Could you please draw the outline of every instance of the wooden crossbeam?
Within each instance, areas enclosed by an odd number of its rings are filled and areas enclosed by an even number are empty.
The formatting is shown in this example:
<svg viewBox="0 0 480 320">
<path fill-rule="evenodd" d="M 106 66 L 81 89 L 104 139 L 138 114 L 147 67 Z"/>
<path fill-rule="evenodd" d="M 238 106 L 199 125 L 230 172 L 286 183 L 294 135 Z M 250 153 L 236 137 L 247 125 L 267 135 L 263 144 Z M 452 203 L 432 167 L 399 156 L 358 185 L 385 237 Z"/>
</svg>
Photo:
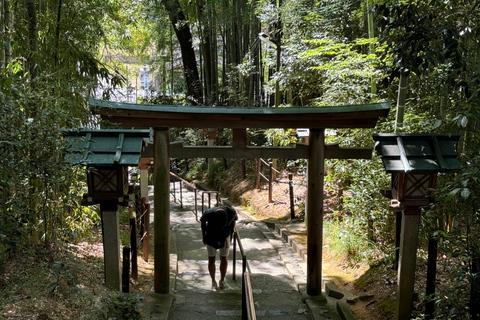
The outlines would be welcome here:
<svg viewBox="0 0 480 320">
<path fill-rule="evenodd" d="M 170 143 L 170 154 L 172 158 L 178 158 L 182 159 L 193 158 L 230 158 L 249 159 L 262 158 L 285 159 L 308 159 L 309 145 L 299 143 L 294 147 L 267 147 L 247 146 L 234 142 L 235 146 L 183 146 L 182 142 Z M 371 159 L 373 148 L 340 147 L 336 144 L 334 145 L 327 145 L 325 148 L 325 159 Z M 150 152 L 145 151 L 140 162 L 148 166 L 153 159 Z"/>
</svg>

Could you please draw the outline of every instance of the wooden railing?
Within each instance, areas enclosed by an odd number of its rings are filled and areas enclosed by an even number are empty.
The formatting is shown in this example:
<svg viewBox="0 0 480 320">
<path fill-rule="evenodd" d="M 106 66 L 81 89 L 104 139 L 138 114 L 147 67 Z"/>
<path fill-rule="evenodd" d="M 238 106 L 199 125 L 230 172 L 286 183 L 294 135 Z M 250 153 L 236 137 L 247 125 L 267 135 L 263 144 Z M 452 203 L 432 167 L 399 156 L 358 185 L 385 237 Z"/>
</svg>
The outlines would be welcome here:
<svg viewBox="0 0 480 320">
<path fill-rule="evenodd" d="M 260 183 L 262 178 L 268 182 L 268 202 L 271 203 L 273 202 L 273 192 L 274 172 L 280 174 L 281 172 L 275 169 L 272 162 L 267 162 L 262 159 L 258 159 L 257 164 L 257 172 L 256 189 L 260 189 Z M 289 191 L 290 207 L 290 211 L 291 219 L 295 219 L 295 209 L 293 185 L 293 174 L 290 173 L 288 176 L 289 180 Z M 262 164 L 268 165 L 268 178 L 262 172 Z"/>
<path fill-rule="evenodd" d="M 268 199 L 269 203 L 273 202 L 272 194 L 273 188 L 272 189 L 272 184 L 274 180 L 274 173 L 275 171 L 278 175 L 280 172 L 273 167 L 273 163 L 271 161 L 267 163 L 266 161 L 260 158 L 257 162 L 257 174 L 256 189 L 260 189 L 260 187 L 261 177 L 262 179 L 268 182 Z M 262 172 L 262 164 L 264 164 L 268 166 L 268 177 L 265 176 Z"/>
<path fill-rule="evenodd" d="M 256 320 L 255 307 L 253 297 L 252 288 L 250 278 L 250 272 L 247 270 L 248 266 L 246 257 L 241 241 L 240 237 L 236 229 L 234 233 L 233 254 L 233 263 L 232 280 L 236 281 L 236 249 L 237 243 L 242 259 L 242 320 Z"/>
</svg>

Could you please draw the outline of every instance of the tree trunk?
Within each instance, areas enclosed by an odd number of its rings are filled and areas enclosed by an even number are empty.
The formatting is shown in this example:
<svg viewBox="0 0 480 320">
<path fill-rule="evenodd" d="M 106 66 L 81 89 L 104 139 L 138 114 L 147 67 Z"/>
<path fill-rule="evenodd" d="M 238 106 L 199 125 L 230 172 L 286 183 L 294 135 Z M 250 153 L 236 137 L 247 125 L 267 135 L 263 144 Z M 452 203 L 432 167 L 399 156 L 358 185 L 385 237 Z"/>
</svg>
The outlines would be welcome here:
<svg viewBox="0 0 480 320">
<path fill-rule="evenodd" d="M 30 79 L 33 80 L 36 78 L 37 72 L 36 64 L 37 42 L 37 16 L 35 2 L 34 0 L 25 0 L 25 4 L 27 11 L 28 36 L 29 53 L 27 57 L 27 68 L 30 74 Z"/>
<path fill-rule="evenodd" d="M 192 36 L 189 25 L 178 0 L 162 0 L 163 5 L 169 14 L 170 19 L 180 45 L 187 89 L 187 98 L 190 103 L 194 105 L 203 105 L 203 98 L 198 70 L 196 60 L 195 53 L 192 42 Z"/>
<path fill-rule="evenodd" d="M 224 89 L 222 91 L 220 100 L 222 104 L 226 104 L 227 102 L 225 89 L 227 85 L 226 66 L 227 65 L 226 60 L 227 55 L 226 44 L 226 33 L 227 27 L 225 23 L 222 34 L 222 62 L 221 79 L 221 84 Z"/>
<path fill-rule="evenodd" d="M 436 288 L 437 259 L 437 251 L 438 243 L 435 237 L 432 234 L 429 239 L 428 248 L 427 270 L 426 285 L 426 294 L 427 298 L 425 310 L 425 319 L 434 319 L 435 303 L 434 297 Z"/>
<path fill-rule="evenodd" d="M 209 12 L 210 18 L 211 20 L 210 37 L 213 41 L 211 41 L 211 53 L 212 51 L 211 60 L 212 58 L 211 67 L 211 86 L 212 104 L 218 104 L 218 45 L 216 40 L 217 30 L 217 24 L 216 15 L 214 9 L 210 9 Z"/>
<path fill-rule="evenodd" d="M 60 34 L 60 30 L 61 14 L 62 4 L 62 0 L 59 0 L 58 3 L 57 13 L 57 17 L 55 33 L 55 46 L 54 51 L 55 49 L 54 60 L 54 66 L 57 67 L 57 65 L 59 62 L 59 52 Z"/>
<path fill-rule="evenodd" d="M 5 15 L 5 0 L 0 0 L 0 35 L 2 35 L 1 39 L 0 37 L 0 42 L 5 41 L 7 40 L 3 38 L 5 34 L 5 26 L 6 22 Z M 5 60 L 6 49 L 4 45 L 0 46 L 0 73 L 3 71 L 6 65 Z"/>
<path fill-rule="evenodd" d="M 399 133 L 403 130 L 404 113 L 407 91 L 407 76 L 403 73 L 400 75 L 398 91 L 397 106 L 396 116 L 395 129 L 395 133 Z"/>
<path fill-rule="evenodd" d="M 472 272 L 473 278 L 471 282 L 470 305 L 470 314 L 472 320 L 476 320 L 480 319 L 480 278 L 477 273 L 480 272 L 480 257 L 473 257 L 472 262 Z"/>
<path fill-rule="evenodd" d="M 5 0 L 2 0 L 3 18 L 4 18 L 2 22 L 3 26 L 3 33 L 5 37 L 6 46 L 2 46 L 2 50 L 4 54 L 2 58 L 2 62 L 1 67 L 4 68 L 10 63 L 12 58 L 11 35 L 13 24 L 12 16 L 10 10 L 9 5 L 9 1 Z"/>
<path fill-rule="evenodd" d="M 212 60 L 211 41 L 212 43 L 211 33 L 212 23 L 210 19 L 209 7 L 205 7 L 205 3 L 198 6 L 198 17 L 200 29 L 201 39 L 201 45 L 203 61 L 203 74 L 204 84 L 205 100 L 207 105 L 213 104 L 212 91 Z"/>
<path fill-rule="evenodd" d="M 174 79 L 174 53 L 173 38 L 173 34 L 172 32 L 173 26 L 171 27 L 169 31 L 170 39 L 170 54 L 171 62 L 170 60 L 171 66 L 170 84 L 171 86 L 171 94 L 174 94 L 175 92 Z"/>
<path fill-rule="evenodd" d="M 368 31 L 369 39 L 371 39 L 375 38 L 374 33 L 374 23 L 373 19 L 372 6 L 373 8 L 371 1 L 374 2 L 371 0 L 367 0 L 366 4 L 367 6 L 368 27 Z M 373 95 L 377 93 L 375 77 L 373 76 L 372 75 L 371 82 L 371 94 Z M 369 52 L 371 55 L 375 53 L 374 43 L 370 43 L 369 48 Z"/>
</svg>

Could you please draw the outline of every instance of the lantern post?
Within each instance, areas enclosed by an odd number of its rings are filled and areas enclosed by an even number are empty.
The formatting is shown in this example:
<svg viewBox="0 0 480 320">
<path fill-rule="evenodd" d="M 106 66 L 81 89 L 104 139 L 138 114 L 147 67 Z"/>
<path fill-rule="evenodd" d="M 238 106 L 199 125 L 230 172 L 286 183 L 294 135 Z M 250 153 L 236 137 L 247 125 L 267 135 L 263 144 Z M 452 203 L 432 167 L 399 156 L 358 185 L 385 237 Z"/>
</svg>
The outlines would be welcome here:
<svg viewBox="0 0 480 320">
<path fill-rule="evenodd" d="M 87 167 L 87 175 L 88 193 L 83 196 L 82 205 L 100 205 L 104 254 L 105 285 L 115 290 L 121 290 L 120 254 L 119 217 L 118 206 L 131 206 L 133 197 L 128 195 L 129 187 L 128 166 L 137 166 L 141 155 L 144 139 L 150 137 L 150 130 L 135 130 L 101 129 L 99 130 L 75 130 L 65 132 L 69 139 L 70 146 L 66 158 L 70 163 Z"/>
<path fill-rule="evenodd" d="M 105 282 L 106 286 L 115 290 L 121 290 L 120 251 L 119 218 L 118 205 L 123 205 L 124 197 L 128 191 L 128 174 L 127 167 L 121 166 L 113 166 L 111 167 L 90 167 L 87 173 L 88 191 L 86 198 L 88 204 L 98 203 L 100 205 L 104 254 L 104 260 Z"/>
<path fill-rule="evenodd" d="M 429 206 L 433 202 L 432 191 L 436 186 L 438 172 L 447 172 L 460 169 L 455 148 L 459 135 L 448 136 L 427 134 L 376 134 L 372 136 L 376 142 L 377 153 L 382 156 L 382 161 L 387 172 L 391 174 L 391 189 L 384 192 L 387 197 L 391 199 L 391 208 L 396 212 L 401 212 L 401 215 L 396 215 L 398 220 L 401 216 L 401 221 L 397 221 L 397 232 L 400 231 L 400 237 L 397 233 L 397 248 L 399 246 L 397 284 L 395 320 L 410 319 L 412 313 L 415 279 L 415 275 L 419 228 L 421 216 L 421 208 Z"/>
</svg>

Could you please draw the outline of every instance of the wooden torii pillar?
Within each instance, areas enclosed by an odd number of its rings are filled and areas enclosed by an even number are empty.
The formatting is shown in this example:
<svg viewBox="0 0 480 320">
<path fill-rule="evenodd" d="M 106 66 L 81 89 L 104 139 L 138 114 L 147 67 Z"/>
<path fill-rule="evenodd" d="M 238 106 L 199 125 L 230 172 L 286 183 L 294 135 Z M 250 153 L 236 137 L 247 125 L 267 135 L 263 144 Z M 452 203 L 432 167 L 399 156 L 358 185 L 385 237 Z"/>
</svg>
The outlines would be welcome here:
<svg viewBox="0 0 480 320">
<path fill-rule="evenodd" d="M 322 259 L 323 237 L 323 212 L 324 167 L 325 153 L 324 129 L 310 129 L 309 140 L 309 150 L 307 180 L 307 197 L 306 212 L 307 234 L 307 294 L 314 296 L 321 294 L 322 282 Z"/>
<path fill-rule="evenodd" d="M 169 129 L 167 128 L 157 128 L 154 129 L 154 222 L 154 291 L 157 293 L 169 293 L 170 289 L 170 189 L 170 180 Z"/>
</svg>

